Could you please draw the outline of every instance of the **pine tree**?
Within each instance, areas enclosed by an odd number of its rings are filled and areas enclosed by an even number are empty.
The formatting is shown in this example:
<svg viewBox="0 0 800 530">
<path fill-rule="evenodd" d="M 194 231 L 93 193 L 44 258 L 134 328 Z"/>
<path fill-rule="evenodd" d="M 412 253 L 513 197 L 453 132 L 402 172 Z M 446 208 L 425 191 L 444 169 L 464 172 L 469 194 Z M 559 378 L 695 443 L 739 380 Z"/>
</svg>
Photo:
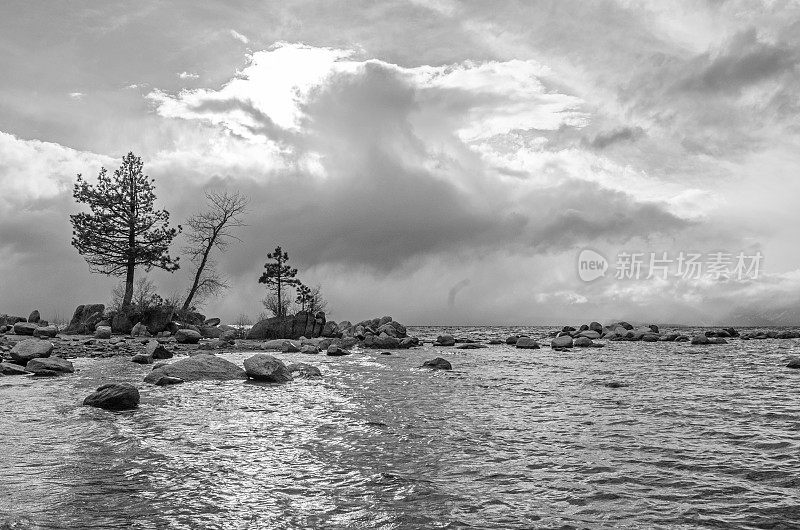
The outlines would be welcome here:
<svg viewBox="0 0 800 530">
<path fill-rule="evenodd" d="M 266 284 L 268 289 L 272 290 L 277 299 L 278 316 L 286 316 L 282 298 L 284 288 L 292 286 L 300 285 L 300 280 L 296 278 L 297 273 L 297 269 L 291 268 L 287 263 L 289 258 L 288 253 L 283 251 L 279 245 L 273 252 L 267 254 L 268 260 L 274 260 L 271 262 L 267 262 L 264 266 L 266 269 L 257 282 Z"/>
<path fill-rule="evenodd" d="M 148 271 L 154 267 L 173 272 L 179 268 L 178 258 L 172 259 L 168 253 L 170 244 L 181 228 L 169 228 L 169 212 L 154 209 L 155 194 L 154 180 L 143 174 L 141 159 L 131 152 L 124 157 L 121 165 L 110 177 L 105 168 L 101 168 L 96 185 L 88 184 L 79 173 L 72 193 L 77 202 L 87 204 L 91 213 L 83 212 L 70 216 L 73 227 L 72 244 L 87 261 L 91 271 L 114 276 L 125 276 L 126 287 L 122 303 L 122 311 L 129 308 L 133 294 L 135 267 L 144 267 Z"/>
<path fill-rule="evenodd" d="M 310 301 L 311 289 L 307 286 L 300 283 L 297 288 L 297 292 L 296 303 L 300 305 L 301 311 L 305 311 Z"/>
</svg>

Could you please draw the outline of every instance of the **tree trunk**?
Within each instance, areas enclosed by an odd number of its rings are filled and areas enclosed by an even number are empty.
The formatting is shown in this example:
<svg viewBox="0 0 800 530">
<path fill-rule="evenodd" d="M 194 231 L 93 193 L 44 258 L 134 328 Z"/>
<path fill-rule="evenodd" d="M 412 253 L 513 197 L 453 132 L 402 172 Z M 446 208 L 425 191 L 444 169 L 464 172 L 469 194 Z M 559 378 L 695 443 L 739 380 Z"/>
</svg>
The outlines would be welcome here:
<svg viewBox="0 0 800 530">
<path fill-rule="evenodd" d="M 282 314 L 284 313 L 282 303 L 281 293 L 282 289 L 280 278 L 280 277 L 278 279 L 277 285 L 277 289 L 278 311 L 278 316 L 282 317 L 286 315 Z"/>
<path fill-rule="evenodd" d="M 126 285 L 124 297 L 122 303 L 122 308 L 123 312 L 128 309 L 131 303 L 133 294 L 134 280 L 134 276 L 135 262 L 130 258 L 127 265 L 126 280 Z"/>
<path fill-rule="evenodd" d="M 206 247 L 200 264 L 197 269 L 192 286 L 182 307 L 182 311 L 188 311 L 192 300 L 196 293 L 202 276 L 203 271 L 207 263 L 212 248 L 216 240 L 216 230 Z"/>
</svg>

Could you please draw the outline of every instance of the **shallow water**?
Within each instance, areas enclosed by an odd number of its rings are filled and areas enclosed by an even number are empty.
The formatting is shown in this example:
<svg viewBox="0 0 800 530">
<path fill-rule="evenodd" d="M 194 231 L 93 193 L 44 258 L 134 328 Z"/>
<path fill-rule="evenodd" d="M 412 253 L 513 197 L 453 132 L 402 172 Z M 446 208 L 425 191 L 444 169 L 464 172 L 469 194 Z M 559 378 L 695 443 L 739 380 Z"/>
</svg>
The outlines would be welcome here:
<svg viewBox="0 0 800 530">
<path fill-rule="evenodd" d="M 56 379 L 0 378 L 0 427 L 3 461 L 0 470 L 0 523 L 15 528 L 546 528 L 651 527 L 783 528 L 800 527 L 800 371 L 784 368 L 787 357 L 800 351 L 796 340 L 736 341 L 724 346 L 694 347 L 688 344 L 611 342 L 605 348 L 566 353 L 499 346 L 477 350 L 427 347 L 383 356 L 373 351 L 340 358 L 276 353 L 287 362 L 301 360 L 321 367 L 323 380 L 299 380 L 280 386 L 227 382 L 198 382 L 161 388 L 140 383 L 150 368 L 119 359 L 75 359 L 76 374 Z M 136 412 L 113 413 L 79 406 L 84 396 L 108 380 L 138 382 L 143 401 Z M 448 330 L 469 338 L 506 337 L 508 328 L 465 328 Z M 440 355 L 452 361 L 453 372 L 433 372 L 416 368 L 425 360 Z M 411 331 L 431 338 L 443 330 L 426 328 Z M 253 353 L 224 355 L 237 363 Z M 612 380 L 630 385 L 619 388 L 605 387 Z M 546 330 L 528 330 L 543 337 Z"/>
</svg>

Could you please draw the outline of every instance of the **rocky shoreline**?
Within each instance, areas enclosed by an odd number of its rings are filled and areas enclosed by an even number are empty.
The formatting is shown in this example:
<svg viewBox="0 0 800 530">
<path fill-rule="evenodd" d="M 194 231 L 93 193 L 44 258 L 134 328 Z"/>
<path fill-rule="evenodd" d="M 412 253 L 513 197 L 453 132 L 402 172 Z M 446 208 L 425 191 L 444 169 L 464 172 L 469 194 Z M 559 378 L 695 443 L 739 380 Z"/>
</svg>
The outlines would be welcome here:
<svg viewBox="0 0 800 530">
<path fill-rule="evenodd" d="M 41 320 L 37 310 L 28 318 L 0 316 L 0 376 L 17 376 L 50 377 L 74 373 L 70 359 L 85 357 L 93 358 L 126 357 L 135 363 L 154 365 L 143 381 L 160 387 L 199 380 L 252 380 L 274 384 L 286 383 L 296 378 L 322 377 L 319 368 L 306 363 L 285 364 L 280 360 L 263 352 L 298 353 L 312 355 L 322 354 L 333 357 L 350 355 L 354 349 L 404 349 L 422 346 L 426 342 L 408 335 L 406 327 L 387 316 L 362 321 L 358 323 L 326 321 L 324 314 L 299 313 L 292 316 L 262 320 L 246 332 L 198 314 L 196 321 L 203 320 L 201 325 L 162 321 L 164 330 L 153 335 L 143 322 L 137 322 L 126 335 L 115 334 L 103 319 L 101 304 L 78 307 L 72 321 L 62 334 L 56 326 Z M 610 342 L 682 342 L 697 346 L 723 345 L 732 340 L 800 339 L 799 330 L 760 330 L 741 333 L 731 326 L 683 333 L 679 330 L 663 330 L 654 324 L 636 327 L 626 322 L 608 324 L 593 323 L 565 327 L 548 332 L 552 351 L 568 352 L 584 348 L 603 348 Z M 537 338 L 522 334 L 480 340 L 443 334 L 429 343 L 435 347 L 465 350 L 480 349 L 495 345 L 535 350 L 543 347 Z M 139 400 L 137 387 L 126 383 L 108 383 L 86 398 L 85 404 L 115 411 L 135 407 Z M 240 367 L 214 354 L 257 351 Z M 437 357 L 423 363 L 420 368 L 449 371 L 453 367 L 447 359 Z M 800 357 L 791 357 L 786 367 L 800 370 Z M 70 334 L 77 329 L 91 334 Z M 177 355 L 180 359 L 168 362 Z"/>
</svg>

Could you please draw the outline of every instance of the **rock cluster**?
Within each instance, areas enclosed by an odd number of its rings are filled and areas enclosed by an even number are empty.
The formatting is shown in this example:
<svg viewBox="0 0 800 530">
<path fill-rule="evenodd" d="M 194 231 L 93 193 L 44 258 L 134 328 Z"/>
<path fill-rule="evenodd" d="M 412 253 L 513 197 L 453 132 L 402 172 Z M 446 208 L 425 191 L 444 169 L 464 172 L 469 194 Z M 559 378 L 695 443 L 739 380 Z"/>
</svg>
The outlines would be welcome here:
<svg viewBox="0 0 800 530">
<path fill-rule="evenodd" d="M 303 311 L 301 311 L 296 314 L 283 317 L 273 317 L 258 322 L 249 330 L 246 337 L 254 340 L 277 339 L 298 339 L 301 337 L 311 338 L 320 337 L 326 324 L 325 314 L 321 311 L 314 314 Z"/>
</svg>

